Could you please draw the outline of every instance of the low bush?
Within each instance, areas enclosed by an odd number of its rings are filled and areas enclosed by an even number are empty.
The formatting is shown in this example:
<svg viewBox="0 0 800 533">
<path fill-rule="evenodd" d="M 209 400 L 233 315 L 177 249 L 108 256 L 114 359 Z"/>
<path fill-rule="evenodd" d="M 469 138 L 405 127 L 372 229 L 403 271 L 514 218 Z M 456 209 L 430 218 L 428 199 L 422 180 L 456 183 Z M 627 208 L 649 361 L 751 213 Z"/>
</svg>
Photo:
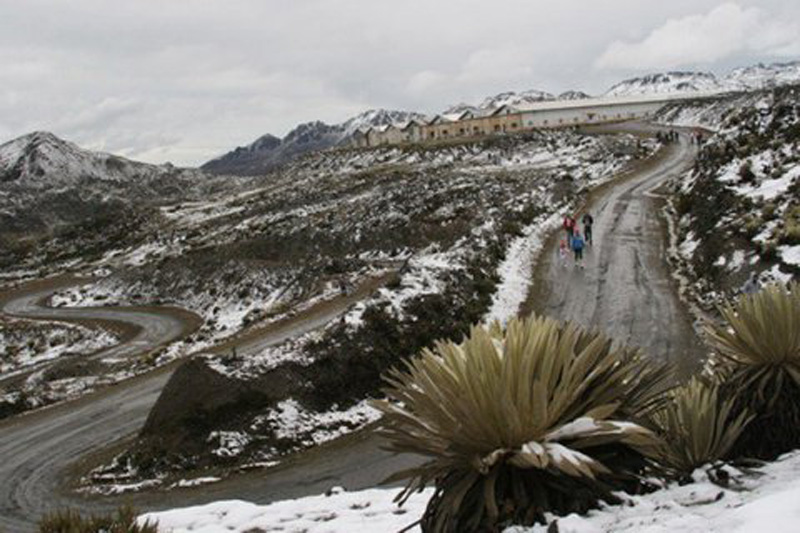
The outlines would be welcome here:
<svg viewBox="0 0 800 533">
<path fill-rule="evenodd" d="M 762 210 L 762 217 L 764 221 L 769 221 L 774 219 L 776 215 L 777 207 L 776 202 L 768 202 L 763 205 Z"/>
<path fill-rule="evenodd" d="M 112 514 L 100 515 L 82 516 L 78 510 L 62 510 L 47 514 L 39 521 L 39 533 L 158 533 L 157 524 L 148 521 L 144 523 L 137 523 L 137 512 L 130 507 L 122 507 Z"/>
<path fill-rule="evenodd" d="M 771 285 L 755 295 L 745 295 L 719 309 L 725 321 L 720 324 L 709 323 L 706 328 L 708 338 L 719 358 L 723 394 L 734 399 L 734 412 L 738 414 L 750 410 L 755 418 L 744 430 L 730 452 L 730 457 L 750 457 L 770 459 L 800 446 L 800 286 L 793 282 L 788 289 L 779 285 Z"/>
<path fill-rule="evenodd" d="M 665 383 L 669 373 L 661 366 L 645 365 L 639 350 L 612 347 L 612 341 L 599 333 L 549 319 L 532 316 L 522 320 L 512 320 L 507 328 L 475 326 L 463 343 L 441 342 L 387 375 L 386 400 L 374 403 L 384 414 L 382 430 L 394 451 L 417 453 L 430 458 L 423 466 L 398 473 L 394 479 L 410 479 L 396 499 L 401 502 L 428 484 L 436 487 L 421 522 L 423 532 L 495 531 L 503 525 L 545 522 L 545 513 L 585 512 L 602 501 L 619 502 L 614 490 L 643 490 L 648 486 L 641 476 L 650 464 L 645 453 L 658 445 L 655 433 L 636 423 L 663 406 Z"/>
<path fill-rule="evenodd" d="M 717 383 L 709 383 L 698 378 L 694 378 L 688 383 L 670 392 L 669 401 L 664 408 L 655 413 L 653 420 L 663 438 L 656 455 L 659 462 L 680 476 L 689 475 L 695 469 L 709 463 L 713 463 L 725 458 L 746 426 L 753 419 L 748 409 L 743 409 L 734 415 L 734 399 L 721 396 Z"/>
</svg>

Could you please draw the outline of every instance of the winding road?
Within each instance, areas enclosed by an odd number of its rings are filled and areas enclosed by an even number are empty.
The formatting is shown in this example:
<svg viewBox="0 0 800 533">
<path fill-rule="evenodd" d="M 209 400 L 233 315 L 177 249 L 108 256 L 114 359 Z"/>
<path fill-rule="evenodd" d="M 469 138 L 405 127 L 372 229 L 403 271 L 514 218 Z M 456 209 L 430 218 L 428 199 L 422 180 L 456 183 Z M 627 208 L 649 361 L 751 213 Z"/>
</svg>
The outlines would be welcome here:
<svg viewBox="0 0 800 533">
<path fill-rule="evenodd" d="M 9 316 L 43 320 L 55 320 L 63 322 L 88 323 L 97 322 L 122 325 L 129 334 L 124 336 L 123 342 L 98 351 L 91 355 L 92 359 L 120 360 L 144 353 L 166 345 L 192 332 L 200 323 L 199 317 L 182 309 L 165 307 L 156 308 L 66 307 L 53 308 L 43 304 L 56 290 L 87 283 L 85 279 L 68 277 L 64 279 L 36 285 L 28 289 L 14 291 L 0 302 L 0 310 Z"/>
<path fill-rule="evenodd" d="M 419 457 L 382 452 L 380 439 L 369 431 L 359 432 L 300 455 L 275 468 L 233 476 L 215 484 L 195 488 L 100 499 L 82 497 L 64 490 L 65 468 L 100 446 L 119 440 L 138 431 L 174 367 L 167 367 L 78 400 L 0 423 L 0 530 L 19 532 L 33 530 L 38 516 L 44 511 L 69 505 L 91 510 L 107 509 L 125 501 L 147 511 L 236 498 L 260 503 L 318 493 L 338 484 L 352 490 L 373 486 L 398 469 L 419 463 Z M 531 294 L 531 306 L 538 311 L 600 327 L 620 341 L 641 345 L 654 355 L 687 362 L 698 356 L 698 344 L 688 316 L 681 306 L 665 262 L 665 232 L 655 191 L 665 180 L 688 167 L 694 158 L 694 149 L 683 137 L 653 164 L 611 184 L 595 195 L 588 207 L 595 217 L 595 245 L 587 254 L 586 269 L 566 268 L 554 261 L 557 239 L 552 239 L 537 267 L 538 282 Z M 339 314 L 350 302 L 344 301 L 303 322 L 302 318 L 292 327 L 291 334 L 302 333 Z M 284 338 L 288 332 L 266 330 L 257 342 L 259 347 Z M 6 303 L 25 313 L 32 301 Z M 238 353 L 246 353 L 248 339 L 244 339 Z"/>
<path fill-rule="evenodd" d="M 159 509 L 170 506 L 209 501 L 209 494 L 227 490 L 241 497 L 247 496 L 249 488 L 263 485 L 263 472 L 235 477 L 231 488 L 225 482 L 198 490 L 177 491 L 167 494 L 143 494 L 123 497 L 89 498 L 70 492 L 67 468 L 104 447 L 137 433 L 178 363 L 174 362 L 159 369 L 85 396 L 77 400 L 12 418 L 0 422 L 0 531 L 16 532 L 33 531 L 40 516 L 47 511 L 68 507 L 97 511 L 107 511 L 125 503 L 133 503 L 142 509 Z M 176 323 L 171 313 L 164 314 L 158 311 L 131 311 L 124 308 L 47 308 L 42 303 L 54 292 L 70 283 L 54 283 L 41 288 L 17 291 L 0 301 L 0 310 L 20 317 L 74 321 L 98 320 L 117 323 L 135 330 L 153 328 L 148 332 L 141 331 L 121 344 L 94 355 L 107 357 L 146 352 L 178 334 L 185 324 Z M 292 318 L 223 346 L 236 346 L 239 354 L 244 356 L 316 329 L 343 313 L 351 305 L 364 297 L 391 276 L 387 275 L 366 281 L 350 295 L 317 304 Z M 302 485 L 301 477 L 293 473 L 286 481 L 280 482 L 280 473 L 276 479 L 289 491 L 293 485 Z M 322 457 L 334 477 L 340 465 Z M 394 467 L 390 462 L 382 466 L 390 472 Z"/>
<path fill-rule="evenodd" d="M 678 142 L 668 145 L 657 164 L 641 170 L 623 182 L 604 191 L 584 207 L 594 218 L 593 234 L 594 244 L 584 251 L 584 268 L 576 267 L 571 257 L 564 264 L 558 256 L 557 241 L 563 237 L 561 231 L 551 239 L 549 251 L 539 260 L 531 307 L 538 312 L 555 318 L 572 320 L 589 327 L 597 327 L 619 342 L 640 346 L 651 356 L 674 363 L 681 375 L 691 374 L 702 359 L 703 350 L 684 305 L 679 298 L 676 283 L 670 275 L 667 260 L 667 228 L 662 213 L 664 199 L 657 192 L 667 179 L 691 168 L 696 152 L 687 135 L 680 134 Z"/>
</svg>

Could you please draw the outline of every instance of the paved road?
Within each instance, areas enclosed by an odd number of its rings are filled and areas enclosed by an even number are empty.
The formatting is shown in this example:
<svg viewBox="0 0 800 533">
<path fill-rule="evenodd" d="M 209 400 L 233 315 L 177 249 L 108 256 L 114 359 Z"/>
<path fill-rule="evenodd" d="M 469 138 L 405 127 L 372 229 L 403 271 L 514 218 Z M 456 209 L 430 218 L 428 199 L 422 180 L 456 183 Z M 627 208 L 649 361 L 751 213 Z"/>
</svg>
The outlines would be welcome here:
<svg viewBox="0 0 800 533">
<path fill-rule="evenodd" d="M 0 422 L 0 531 L 16 532 L 33 531 L 37 520 L 45 511 L 71 506 L 94 510 L 107 510 L 129 501 L 144 509 L 158 509 L 208 500 L 211 494 L 244 497 L 259 487 L 277 497 L 293 495 L 301 488 L 318 492 L 332 485 L 321 477 L 341 475 L 341 464 L 331 457 L 309 454 L 309 458 L 318 457 L 306 477 L 301 472 L 277 473 L 269 485 L 264 483 L 263 474 L 241 476 L 231 483 L 192 491 L 177 491 L 168 495 L 146 494 L 130 498 L 87 499 L 64 491 L 65 468 L 96 450 L 138 432 L 176 365 L 166 367 L 74 401 Z M 22 316 L 52 319 L 100 319 L 117 321 L 143 328 L 129 343 L 109 349 L 107 355 L 130 354 L 149 349 L 146 343 L 162 340 L 173 330 L 171 322 L 161 322 L 157 313 L 132 313 L 119 309 L 43 308 L 38 304 L 56 289 L 52 287 L 21 295 L 6 301 L 2 310 Z M 237 347 L 238 354 L 245 355 L 283 341 L 290 336 L 301 335 L 317 328 L 339 315 L 357 299 L 365 297 L 361 289 L 351 296 L 324 303 L 311 308 L 286 324 L 264 330 L 263 334 L 246 338 Z M 394 465 L 384 452 L 371 450 L 380 464 L 370 469 L 371 475 L 383 468 L 393 472 Z M 356 468 L 355 472 L 343 474 L 346 479 L 364 477 Z M 370 465 L 372 459 L 360 454 L 360 465 Z M 363 446 L 355 443 L 349 454 Z M 356 435 L 352 442 L 361 442 L 362 438 Z M 374 448 L 371 441 L 366 448 Z"/>
<path fill-rule="evenodd" d="M 669 178 L 691 167 L 697 150 L 682 134 L 679 143 L 671 145 L 659 163 L 638 173 L 630 179 L 607 190 L 587 206 L 594 219 L 594 245 L 585 250 L 585 268 L 576 268 L 571 257 L 565 264 L 559 259 L 556 238 L 539 263 L 540 280 L 534 310 L 561 319 L 570 319 L 587 326 L 598 327 L 617 340 L 643 347 L 652 356 L 673 361 L 684 374 L 691 372 L 701 359 L 702 349 L 687 312 L 679 299 L 675 283 L 669 273 L 666 256 L 667 241 L 661 207 L 663 200 L 656 191 Z"/>
<path fill-rule="evenodd" d="M 94 307 L 58 308 L 47 307 L 42 303 L 49 298 L 57 288 L 85 283 L 85 281 L 76 280 L 71 283 L 59 284 L 55 287 L 46 287 L 23 293 L 10 299 L 0 306 L 2 312 L 11 316 L 45 320 L 55 320 L 71 322 L 88 321 L 102 321 L 123 324 L 135 331 L 133 337 L 124 342 L 99 351 L 91 356 L 95 359 L 122 360 L 168 344 L 186 334 L 188 328 L 192 327 L 185 318 L 174 312 L 153 310 L 147 311 L 135 309 Z"/>
</svg>

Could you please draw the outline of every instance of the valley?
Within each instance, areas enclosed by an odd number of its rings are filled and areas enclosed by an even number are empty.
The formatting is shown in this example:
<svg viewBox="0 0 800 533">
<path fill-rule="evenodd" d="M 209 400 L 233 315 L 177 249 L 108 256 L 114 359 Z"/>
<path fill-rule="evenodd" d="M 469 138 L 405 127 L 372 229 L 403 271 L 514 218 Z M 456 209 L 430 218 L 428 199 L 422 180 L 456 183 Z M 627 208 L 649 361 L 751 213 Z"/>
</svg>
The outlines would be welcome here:
<svg viewBox="0 0 800 533">
<path fill-rule="evenodd" d="M 86 150 L 41 131 L 0 146 L 0 344 L 0 455 L 0 529 L 28 531 L 43 511 L 69 506 L 104 512 L 125 501 L 149 512 L 243 496 L 257 504 L 316 494 L 338 485 L 351 490 L 373 487 L 397 469 L 418 464 L 418 457 L 386 452 L 372 430 L 379 415 L 369 401 L 380 396 L 384 372 L 440 339 L 462 339 L 476 322 L 506 321 L 520 313 L 533 311 L 603 329 L 616 341 L 642 347 L 655 360 L 673 363 L 678 380 L 697 372 L 707 360 L 697 319 L 709 316 L 755 272 L 762 282 L 793 280 L 798 267 L 796 230 L 797 86 L 762 88 L 764 76 L 792 81 L 793 64 L 734 72 L 722 82 L 681 72 L 626 82 L 610 91 L 672 85 L 689 90 L 737 86 L 712 100 L 685 99 L 663 106 L 652 123 L 626 122 L 599 127 L 539 129 L 518 134 L 358 149 L 342 142 L 365 124 L 380 125 L 415 117 L 415 113 L 371 111 L 339 125 L 313 124 L 282 140 L 267 137 L 194 170 L 144 164 Z M 564 214 L 595 216 L 595 238 L 582 269 L 557 256 Z M 556 98 L 541 91 L 487 97 L 480 108 Z M 665 143 L 655 132 L 672 132 L 676 140 Z M 563 93 L 563 100 L 586 96 Z"/>
</svg>

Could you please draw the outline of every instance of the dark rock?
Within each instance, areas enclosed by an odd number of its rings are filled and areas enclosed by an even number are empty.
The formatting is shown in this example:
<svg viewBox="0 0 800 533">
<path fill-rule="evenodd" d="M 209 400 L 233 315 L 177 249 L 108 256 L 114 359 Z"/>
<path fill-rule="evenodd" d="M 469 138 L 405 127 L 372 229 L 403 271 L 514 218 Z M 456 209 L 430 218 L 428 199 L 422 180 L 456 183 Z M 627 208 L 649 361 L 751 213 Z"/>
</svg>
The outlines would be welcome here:
<svg viewBox="0 0 800 533">
<path fill-rule="evenodd" d="M 292 367 L 277 368 L 252 380 L 238 379 L 219 372 L 210 366 L 206 358 L 196 357 L 186 361 L 173 374 L 152 409 L 140 434 L 140 440 L 143 444 L 153 446 L 167 452 L 189 454 L 202 451 L 209 431 L 223 429 L 236 429 L 238 424 L 246 423 L 256 411 L 267 408 L 303 389 L 303 381 Z"/>
</svg>

